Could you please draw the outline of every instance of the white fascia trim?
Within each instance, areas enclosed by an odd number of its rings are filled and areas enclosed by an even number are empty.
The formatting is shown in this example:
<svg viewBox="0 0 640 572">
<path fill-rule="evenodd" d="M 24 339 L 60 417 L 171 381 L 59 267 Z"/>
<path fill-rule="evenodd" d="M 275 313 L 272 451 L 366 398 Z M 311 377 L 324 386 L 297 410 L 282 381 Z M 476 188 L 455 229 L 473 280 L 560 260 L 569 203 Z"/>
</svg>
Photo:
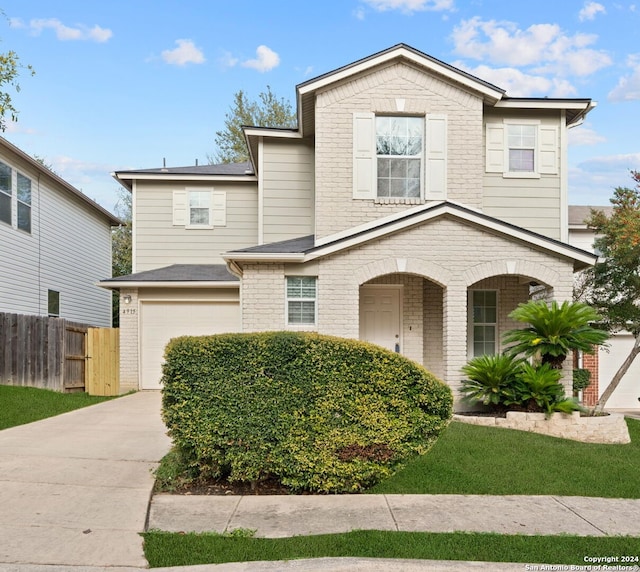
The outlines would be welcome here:
<svg viewBox="0 0 640 572">
<path fill-rule="evenodd" d="M 314 251 L 304 257 L 304 263 L 375 239 L 447 214 L 466 221 L 536 246 L 584 263 L 591 266 L 594 262 L 594 256 L 586 252 L 582 255 L 571 247 L 558 244 L 550 244 L 543 237 L 538 238 L 518 229 L 506 228 L 501 224 L 488 221 L 484 218 L 473 213 L 460 211 L 448 205 L 440 208 L 431 208 L 420 215 L 396 222 L 360 235 L 356 236 L 349 240 L 343 240 L 335 244 Z"/>
<path fill-rule="evenodd" d="M 246 136 L 264 137 L 291 138 L 289 139 L 302 139 L 302 135 L 299 131 L 281 130 L 270 128 L 260 128 L 250 127 L 248 128 L 244 128 L 244 132 Z"/>
<path fill-rule="evenodd" d="M 119 281 L 112 281 L 108 282 L 98 282 L 97 286 L 109 289 L 118 288 L 193 288 L 199 289 L 206 288 L 239 288 L 241 284 L 237 281 Z"/>
<path fill-rule="evenodd" d="M 404 210 L 370 222 L 335 233 L 319 239 L 315 240 L 315 247 L 326 245 L 342 239 L 347 238 L 356 234 L 368 231 L 395 221 L 395 220 L 402 219 L 415 213 L 423 211 L 427 208 L 431 209 L 444 203 L 446 201 L 435 201 Z"/>
<path fill-rule="evenodd" d="M 222 257 L 227 263 L 237 261 L 277 262 L 302 262 L 306 261 L 304 253 L 251 253 L 243 253 L 223 254 Z"/>
<path fill-rule="evenodd" d="M 151 180 L 174 181 L 209 181 L 230 182 L 254 182 L 258 180 L 257 176 L 253 175 L 202 175 L 167 173 L 122 173 L 112 174 L 120 183 L 124 180 Z"/>
<path fill-rule="evenodd" d="M 577 101 L 577 102 L 546 100 L 517 101 L 509 100 L 500 100 L 493 106 L 497 108 L 524 109 L 558 109 L 585 110 L 593 108 L 597 105 L 595 102 Z"/>
<path fill-rule="evenodd" d="M 398 48 L 344 69 L 324 77 L 298 89 L 301 95 L 319 89 L 367 70 L 378 65 L 394 60 L 401 56 L 418 65 L 448 78 L 486 96 L 493 100 L 500 100 L 504 95 L 501 91 L 492 89 L 487 86 L 428 59 L 424 58 L 405 48 Z"/>
</svg>

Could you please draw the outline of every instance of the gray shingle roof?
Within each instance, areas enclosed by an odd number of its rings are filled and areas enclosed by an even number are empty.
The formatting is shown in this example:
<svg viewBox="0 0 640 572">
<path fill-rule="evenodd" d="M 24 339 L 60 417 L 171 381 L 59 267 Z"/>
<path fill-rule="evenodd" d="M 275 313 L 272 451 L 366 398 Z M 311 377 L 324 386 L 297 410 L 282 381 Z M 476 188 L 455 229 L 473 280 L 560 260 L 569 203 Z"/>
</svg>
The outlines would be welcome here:
<svg viewBox="0 0 640 572">
<path fill-rule="evenodd" d="M 570 205 L 568 208 L 568 223 L 572 226 L 585 226 L 585 220 L 590 217 L 591 209 L 604 212 L 608 217 L 613 210 L 611 206 L 601 206 L 579 205 Z"/>
<path fill-rule="evenodd" d="M 219 175 L 236 176 L 253 175 L 253 168 L 249 162 L 243 162 L 241 163 L 236 163 L 209 165 L 188 166 L 178 167 L 168 167 L 148 169 L 136 170 L 119 171 L 116 173 L 149 174 L 186 175 Z"/>
<path fill-rule="evenodd" d="M 226 281 L 239 281 L 238 278 L 229 272 L 225 264 L 176 264 L 170 266 L 113 278 L 102 281 L 105 282 L 170 282 L 205 281 L 209 282 Z"/>
<path fill-rule="evenodd" d="M 252 247 L 230 251 L 230 254 L 235 253 L 262 253 L 267 254 L 271 253 L 284 254 L 289 254 L 304 253 L 310 250 L 314 247 L 314 235 L 310 235 L 306 236 Z"/>
</svg>

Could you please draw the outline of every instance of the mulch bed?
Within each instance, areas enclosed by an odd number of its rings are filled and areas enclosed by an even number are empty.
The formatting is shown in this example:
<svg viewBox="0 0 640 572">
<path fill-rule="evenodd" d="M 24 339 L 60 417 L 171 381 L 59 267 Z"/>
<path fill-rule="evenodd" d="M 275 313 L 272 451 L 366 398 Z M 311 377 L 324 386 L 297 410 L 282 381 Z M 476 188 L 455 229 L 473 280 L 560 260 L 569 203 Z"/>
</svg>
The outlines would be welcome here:
<svg viewBox="0 0 640 572">
<path fill-rule="evenodd" d="M 186 495 L 242 495 L 246 496 L 253 495 L 280 495 L 303 494 L 313 494 L 308 492 L 295 493 L 286 487 L 274 480 L 267 480 L 259 482 L 253 487 L 248 483 L 230 483 L 225 480 L 199 482 L 186 485 L 174 491 L 173 494 Z"/>
</svg>

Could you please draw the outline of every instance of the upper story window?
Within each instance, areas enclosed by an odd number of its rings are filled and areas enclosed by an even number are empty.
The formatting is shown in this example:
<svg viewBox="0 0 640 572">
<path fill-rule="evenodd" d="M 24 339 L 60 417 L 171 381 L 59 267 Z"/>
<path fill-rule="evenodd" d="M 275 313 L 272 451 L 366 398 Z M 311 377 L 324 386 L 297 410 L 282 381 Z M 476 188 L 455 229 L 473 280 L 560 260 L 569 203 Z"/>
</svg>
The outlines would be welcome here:
<svg viewBox="0 0 640 572">
<path fill-rule="evenodd" d="M 49 289 L 48 292 L 48 313 L 49 317 L 60 317 L 60 293 L 61 292 Z"/>
<path fill-rule="evenodd" d="M 19 173 L 17 175 L 17 226 L 19 229 L 31 233 L 31 180 Z"/>
<path fill-rule="evenodd" d="M 377 190 L 377 196 L 384 198 L 419 198 L 421 194 L 421 178 L 423 156 L 424 118 L 419 117 L 376 116 Z"/>
<path fill-rule="evenodd" d="M 353 116 L 353 198 L 375 200 L 381 202 L 406 202 L 414 204 L 423 200 L 442 200 L 446 198 L 447 180 L 447 116 L 439 114 L 427 114 L 423 116 L 409 116 L 381 114 L 376 115 L 372 112 L 355 112 Z"/>
<path fill-rule="evenodd" d="M 31 233 L 32 188 L 32 181 L 27 177 L 13 170 L 7 165 L 0 162 L 0 221 L 13 226 L 28 233 Z"/>
<path fill-rule="evenodd" d="M 10 167 L 5 164 L 0 162 L 0 221 L 10 225 L 12 224 L 12 172 Z"/>
<path fill-rule="evenodd" d="M 187 229 L 211 229 L 222 226 L 226 226 L 226 191 L 220 191 L 209 188 L 193 188 L 173 191 L 172 197 L 173 201 L 173 226 L 181 226 Z"/>
<path fill-rule="evenodd" d="M 526 120 L 506 119 L 500 122 L 486 124 L 485 152 L 487 173 L 501 173 L 504 178 L 538 178 L 542 175 L 557 175 L 559 171 L 559 147 L 558 126 L 553 124 L 545 124 L 536 120 Z"/>
<path fill-rule="evenodd" d="M 508 158 L 509 172 L 535 172 L 535 161 L 536 141 L 537 127 L 534 125 L 523 125 L 512 124 L 507 125 L 508 151 Z"/>
</svg>

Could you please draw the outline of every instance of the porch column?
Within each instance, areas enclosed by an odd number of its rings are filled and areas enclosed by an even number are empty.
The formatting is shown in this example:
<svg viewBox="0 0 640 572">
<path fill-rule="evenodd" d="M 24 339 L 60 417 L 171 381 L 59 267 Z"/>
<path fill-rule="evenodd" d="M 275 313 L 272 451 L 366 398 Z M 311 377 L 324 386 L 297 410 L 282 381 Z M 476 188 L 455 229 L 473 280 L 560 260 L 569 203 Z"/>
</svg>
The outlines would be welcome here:
<svg viewBox="0 0 640 572">
<path fill-rule="evenodd" d="M 443 291 L 443 371 L 444 379 L 451 388 L 456 402 L 460 399 L 459 389 L 462 376 L 460 369 L 467 361 L 467 289 L 462 281 L 452 281 Z"/>
</svg>

